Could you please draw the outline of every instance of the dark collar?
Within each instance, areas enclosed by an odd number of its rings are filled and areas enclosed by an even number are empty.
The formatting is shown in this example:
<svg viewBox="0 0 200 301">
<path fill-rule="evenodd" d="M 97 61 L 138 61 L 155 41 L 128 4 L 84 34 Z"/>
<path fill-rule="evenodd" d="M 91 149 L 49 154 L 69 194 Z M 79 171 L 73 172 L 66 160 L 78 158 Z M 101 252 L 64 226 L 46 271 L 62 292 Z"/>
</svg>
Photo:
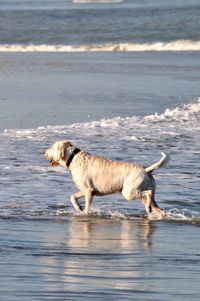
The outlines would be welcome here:
<svg viewBox="0 0 200 301">
<path fill-rule="evenodd" d="M 79 153 L 81 150 L 77 148 L 76 147 L 70 155 L 66 163 L 66 166 L 69 167 L 75 155 Z"/>
</svg>

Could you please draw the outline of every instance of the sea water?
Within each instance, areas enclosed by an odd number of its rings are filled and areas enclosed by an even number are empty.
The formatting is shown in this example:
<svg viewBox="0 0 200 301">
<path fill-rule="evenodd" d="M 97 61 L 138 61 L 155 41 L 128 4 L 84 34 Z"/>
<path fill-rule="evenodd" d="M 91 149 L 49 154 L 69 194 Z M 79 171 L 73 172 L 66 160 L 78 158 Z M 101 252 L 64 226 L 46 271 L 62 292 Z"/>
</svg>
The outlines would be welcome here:
<svg viewBox="0 0 200 301">
<path fill-rule="evenodd" d="M 0 0 L 0 7 L 0 164 L 0 301 L 35 300 L 110 300 L 199 301 L 200 252 L 199 231 L 200 220 L 199 197 L 199 166 L 200 94 L 199 13 L 200 7 L 198 1 L 133 1 L 129 0 L 111 1 L 58 1 L 42 0 L 10 1 Z M 166 218 L 161 221 L 148 221 L 143 205 L 139 201 L 127 202 L 120 194 L 94 198 L 91 214 L 86 216 L 74 212 L 69 200 L 71 194 L 77 191 L 69 172 L 60 167 L 52 168 L 44 158 L 44 150 L 56 141 L 67 139 L 80 149 L 115 160 L 135 162 L 148 166 L 157 161 L 164 150 L 170 157 L 170 161 L 154 174 L 157 185 L 156 200 L 166 213 Z"/>
<path fill-rule="evenodd" d="M 0 26 L 1 30 L 0 41 L 0 51 L 34 51 L 38 50 L 43 51 L 81 51 L 102 50 L 107 51 L 128 50 L 132 51 L 137 50 L 200 50 L 200 31 L 199 33 L 200 21 L 199 17 L 200 11 L 200 5 L 198 0 L 168 0 L 164 1 L 160 0 L 155 1 L 151 0 L 121 0 L 117 1 L 113 0 L 58 0 L 54 1 L 50 0 L 0 0 Z"/>
<path fill-rule="evenodd" d="M 199 198 L 199 118 L 200 108 L 198 67 L 200 54 L 178 53 L 163 53 L 111 54 L 41 54 L 37 53 L 21 54 L 1 54 L 0 58 L 4 68 L 0 75 L 2 86 L 1 107 L 0 164 L 1 192 L 0 196 L 1 252 L 1 300 L 84 300 L 88 299 L 107 300 L 199 300 L 199 227 L 200 221 Z M 161 150 L 170 155 L 170 161 L 154 174 L 157 184 L 156 201 L 167 213 L 164 221 L 148 221 L 143 205 L 139 201 L 127 202 L 120 194 L 95 198 L 90 216 L 75 213 L 69 201 L 71 194 L 77 191 L 71 179 L 70 173 L 60 167 L 52 168 L 44 158 L 43 153 L 54 141 L 68 139 L 76 146 L 90 153 L 116 160 L 135 162 L 148 166 L 160 159 Z"/>
</svg>

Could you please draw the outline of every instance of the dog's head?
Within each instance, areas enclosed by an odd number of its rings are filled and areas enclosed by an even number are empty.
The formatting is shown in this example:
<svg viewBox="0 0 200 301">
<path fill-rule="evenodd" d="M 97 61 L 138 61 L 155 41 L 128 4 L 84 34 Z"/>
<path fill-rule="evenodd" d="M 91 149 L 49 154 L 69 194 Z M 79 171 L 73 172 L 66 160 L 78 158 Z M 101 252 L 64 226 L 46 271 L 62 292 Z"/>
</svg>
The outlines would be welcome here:
<svg viewBox="0 0 200 301">
<path fill-rule="evenodd" d="M 74 148 L 72 144 L 69 141 L 65 140 L 63 141 L 59 141 L 55 143 L 49 148 L 45 150 L 44 155 L 45 159 L 48 160 L 51 166 L 56 166 L 60 164 L 61 165 L 65 167 L 66 167 L 66 163 L 68 159 L 69 155 L 68 153 L 68 149 Z"/>
</svg>

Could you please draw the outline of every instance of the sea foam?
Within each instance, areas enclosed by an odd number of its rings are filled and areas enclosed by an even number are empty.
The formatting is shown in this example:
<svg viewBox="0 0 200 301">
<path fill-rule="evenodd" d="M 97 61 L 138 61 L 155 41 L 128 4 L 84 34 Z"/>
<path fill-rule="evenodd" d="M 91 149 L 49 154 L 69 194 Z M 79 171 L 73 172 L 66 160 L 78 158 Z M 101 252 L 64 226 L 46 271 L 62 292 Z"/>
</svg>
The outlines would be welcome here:
<svg viewBox="0 0 200 301">
<path fill-rule="evenodd" d="M 150 120 L 157 121 L 173 121 L 171 120 L 185 121 L 183 122 L 190 120 L 191 117 L 196 118 L 194 117 L 199 118 L 200 114 L 200 98 L 199 98 L 194 102 L 193 102 L 186 104 L 182 105 L 184 106 L 173 108 L 175 109 L 166 109 L 164 113 L 160 114 L 156 113 L 152 115 L 145 116 L 144 119 L 146 121 L 152 121 Z"/>
<path fill-rule="evenodd" d="M 189 222 L 197 224 L 200 224 L 200 216 L 199 212 L 190 210 L 186 208 L 184 209 L 183 209 L 174 208 L 167 211 L 166 212 L 166 220 L 176 221 Z"/>
<path fill-rule="evenodd" d="M 174 40 L 176 41 L 163 42 L 161 41 L 153 43 L 134 43 L 130 42 L 124 43 L 115 43 L 101 44 L 65 45 L 52 45 L 42 44 L 38 45 L 34 44 L 4 44 L 0 45 L 0 52 L 116 52 L 141 51 L 200 51 L 200 41 L 184 40 Z"/>
</svg>

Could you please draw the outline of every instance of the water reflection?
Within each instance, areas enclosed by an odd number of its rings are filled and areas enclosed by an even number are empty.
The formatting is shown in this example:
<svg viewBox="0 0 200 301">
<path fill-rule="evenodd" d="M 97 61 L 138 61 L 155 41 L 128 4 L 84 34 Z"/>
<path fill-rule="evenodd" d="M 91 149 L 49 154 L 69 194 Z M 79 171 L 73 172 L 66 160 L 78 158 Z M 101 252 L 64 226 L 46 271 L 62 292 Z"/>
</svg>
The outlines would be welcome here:
<svg viewBox="0 0 200 301">
<path fill-rule="evenodd" d="M 70 293 L 75 292 L 80 293 L 97 290 L 102 292 L 108 289 L 129 290 L 138 289 L 138 283 L 141 282 L 142 273 L 148 274 L 147 263 L 145 258 L 151 256 L 152 236 L 155 230 L 155 225 L 146 220 L 114 220 L 98 218 L 75 217 L 65 223 L 57 224 L 55 228 L 51 231 L 45 234 L 44 239 L 45 250 L 38 257 L 45 281 L 50 282 L 54 279 L 54 286 L 48 286 L 48 291 L 55 290 L 55 285 L 57 289 Z"/>
<path fill-rule="evenodd" d="M 110 250 L 115 253 L 117 249 L 120 253 L 133 252 L 139 249 L 148 248 L 151 246 L 151 236 L 154 232 L 155 226 L 147 220 L 138 220 L 134 221 L 128 220 L 120 220 L 98 219 L 89 219 L 82 217 L 84 218 L 77 218 L 71 221 L 69 225 L 69 236 L 66 243 L 68 247 L 79 249 L 86 248 L 88 252 L 92 252 L 96 250 L 103 252 Z"/>
</svg>

